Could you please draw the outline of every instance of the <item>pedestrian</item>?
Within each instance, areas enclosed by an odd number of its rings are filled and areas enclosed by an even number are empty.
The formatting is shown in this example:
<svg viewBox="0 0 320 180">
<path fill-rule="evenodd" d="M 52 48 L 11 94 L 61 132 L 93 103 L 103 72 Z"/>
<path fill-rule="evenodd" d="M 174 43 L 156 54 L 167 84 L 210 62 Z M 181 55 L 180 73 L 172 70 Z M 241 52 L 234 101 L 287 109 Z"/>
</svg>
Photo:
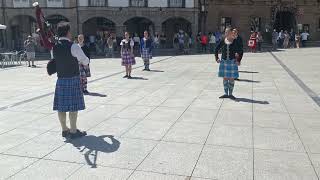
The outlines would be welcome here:
<svg viewBox="0 0 320 180">
<path fill-rule="evenodd" d="M 134 55 L 134 40 L 131 39 L 129 33 L 127 32 L 125 32 L 125 37 L 121 42 L 120 44 L 121 48 L 122 66 L 125 66 L 126 74 L 123 78 L 126 78 L 131 79 L 132 65 L 135 65 L 136 63 Z"/>
<path fill-rule="evenodd" d="M 110 34 L 107 40 L 107 44 L 106 42 L 107 48 L 106 48 L 107 50 L 106 57 L 109 57 L 114 58 L 114 41 L 113 36 L 114 35 Z"/>
<path fill-rule="evenodd" d="M 202 52 L 201 51 L 201 39 L 202 33 L 200 32 L 199 31 L 196 37 L 196 44 L 198 53 Z"/>
<path fill-rule="evenodd" d="M 310 35 L 307 31 L 303 31 L 305 32 L 301 33 L 302 47 L 306 47 L 306 43 Z"/>
<path fill-rule="evenodd" d="M 28 67 L 36 67 L 35 63 L 34 65 L 35 57 L 35 49 L 36 45 L 32 37 L 32 36 L 29 35 L 27 39 L 24 43 L 25 48 L 27 56 L 28 63 Z M 31 64 L 30 66 L 30 62 L 31 60 Z"/>
<path fill-rule="evenodd" d="M 178 33 L 174 35 L 173 40 L 173 47 L 177 54 L 178 54 L 179 48 L 179 40 Z"/>
<path fill-rule="evenodd" d="M 251 31 L 251 34 L 248 42 L 248 46 L 249 46 L 252 53 L 255 53 L 256 52 L 257 42 L 257 33 L 253 31 Z"/>
<path fill-rule="evenodd" d="M 216 42 L 216 38 L 214 34 L 215 33 L 209 33 L 209 48 L 210 46 L 209 50 L 210 48 L 210 53 L 214 53 L 215 51 Z"/>
<path fill-rule="evenodd" d="M 225 33 L 225 37 L 217 46 L 215 52 L 215 58 L 217 63 L 220 63 L 218 76 L 223 78 L 223 83 L 225 95 L 218 97 L 221 98 L 229 98 L 233 100 L 237 99 L 236 98 L 233 94 L 234 87 L 235 83 L 234 79 L 239 77 L 238 67 L 239 63 L 236 59 L 236 54 L 240 53 L 238 49 L 237 45 L 234 40 L 235 38 L 234 34 L 232 33 L 231 28 L 226 28 Z M 220 49 L 222 54 L 220 59 L 218 54 L 219 54 Z"/>
<path fill-rule="evenodd" d="M 180 54 L 182 52 L 184 52 L 184 41 L 185 39 L 184 38 L 185 34 L 183 30 L 179 30 L 178 37 L 179 46 L 179 50 Z"/>
<path fill-rule="evenodd" d="M 289 46 L 290 48 L 294 48 L 295 46 L 295 33 L 293 29 L 292 28 L 289 34 L 290 35 Z"/>
<path fill-rule="evenodd" d="M 153 39 L 154 47 L 156 49 L 158 49 L 160 46 L 160 37 L 158 33 L 156 33 Z"/>
<path fill-rule="evenodd" d="M 295 38 L 296 48 L 300 48 L 300 43 L 301 39 L 300 32 L 298 32 L 295 36 Z"/>
<path fill-rule="evenodd" d="M 148 31 L 144 31 L 144 36 L 141 40 L 140 44 L 140 48 L 141 56 L 144 62 L 144 67 L 145 65 L 144 71 L 150 71 L 150 59 L 152 59 L 152 49 L 153 49 L 152 45 L 152 41 L 149 37 L 149 35 Z"/>
<path fill-rule="evenodd" d="M 160 36 L 160 44 L 161 48 L 164 48 L 162 49 L 166 48 L 166 35 L 162 32 Z"/>
<path fill-rule="evenodd" d="M 241 36 L 240 36 L 238 31 L 235 27 L 233 30 L 234 38 L 236 39 L 234 40 L 236 45 L 237 50 L 236 59 L 239 63 L 239 67 L 244 53 L 243 46 L 243 40 Z M 235 80 L 240 80 L 237 78 L 235 78 Z"/>
<path fill-rule="evenodd" d="M 185 32 L 184 37 L 184 44 L 183 51 L 184 49 L 184 54 L 189 54 L 190 48 L 189 39 L 190 39 L 189 35 Z"/>
<path fill-rule="evenodd" d="M 263 37 L 261 33 L 262 32 L 258 32 L 256 37 L 257 41 L 257 48 L 260 53 L 262 51 L 262 47 Z"/>
<path fill-rule="evenodd" d="M 81 63 L 79 63 L 80 79 L 82 90 L 83 93 L 85 94 L 89 94 L 89 93 L 87 89 L 87 78 L 90 77 L 91 77 L 91 73 L 89 64 L 87 65 L 85 65 Z M 84 42 L 84 37 L 81 33 L 78 37 L 78 43 L 81 48 L 86 56 L 89 58 L 89 62 L 90 60 L 90 51 L 89 47 L 86 46 Z"/>
<path fill-rule="evenodd" d="M 201 40 L 202 52 L 205 53 L 207 52 L 208 38 L 208 37 L 204 32 L 201 37 Z"/>
<path fill-rule="evenodd" d="M 57 29 L 59 39 L 53 49 L 53 55 L 56 62 L 56 69 L 58 78 L 57 80 L 54 98 L 53 110 L 58 112 L 59 121 L 60 121 L 62 129 L 62 137 L 69 137 L 72 139 L 79 138 L 86 135 L 86 132 L 77 129 L 77 123 L 78 111 L 85 110 L 85 105 L 83 93 L 81 89 L 80 79 L 79 64 L 88 65 L 89 63 L 89 59 L 78 44 L 74 44 L 71 40 L 72 36 L 71 37 L 70 26 L 68 23 L 59 23 Z M 69 112 L 70 126 L 70 130 L 66 124 L 66 113 Z"/>
<path fill-rule="evenodd" d="M 273 50 L 277 50 L 278 43 L 278 39 L 279 35 L 277 31 L 275 30 L 277 29 L 274 29 L 272 35 L 272 40 Z"/>
<path fill-rule="evenodd" d="M 285 30 L 284 35 L 284 37 L 283 48 L 286 49 L 289 47 L 290 35 L 287 30 L 286 32 Z"/>
<path fill-rule="evenodd" d="M 279 33 L 278 42 L 278 44 L 279 48 L 283 48 L 284 42 L 285 37 L 284 32 L 282 29 Z"/>
</svg>

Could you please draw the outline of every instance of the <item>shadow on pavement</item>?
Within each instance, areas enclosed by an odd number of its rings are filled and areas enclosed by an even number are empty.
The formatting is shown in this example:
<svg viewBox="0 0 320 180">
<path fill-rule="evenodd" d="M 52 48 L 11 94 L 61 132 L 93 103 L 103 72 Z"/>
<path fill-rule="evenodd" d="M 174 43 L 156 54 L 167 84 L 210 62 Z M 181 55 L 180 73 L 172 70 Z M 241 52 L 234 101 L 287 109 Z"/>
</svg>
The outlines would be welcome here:
<svg viewBox="0 0 320 180">
<path fill-rule="evenodd" d="M 158 70 L 150 70 L 150 72 L 164 72 L 166 71 Z"/>
<path fill-rule="evenodd" d="M 239 71 L 239 73 L 250 73 L 255 74 L 260 72 L 250 71 Z"/>
<path fill-rule="evenodd" d="M 256 104 L 271 104 L 267 101 L 262 101 L 256 100 L 245 98 L 238 98 L 234 101 L 239 102 L 244 102 Z"/>
<path fill-rule="evenodd" d="M 131 77 L 131 80 L 149 80 L 147 78 L 139 77 Z"/>
<path fill-rule="evenodd" d="M 99 136 L 90 135 L 82 137 L 82 138 L 66 142 L 71 144 L 78 149 L 79 149 L 79 152 L 84 152 L 84 157 L 86 161 L 87 164 L 91 166 L 91 168 L 97 168 L 97 164 L 98 154 L 99 152 L 104 153 L 110 153 L 114 152 L 118 150 L 120 146 L 120 142 L 111 135 L 105 135 Z M 111 143 L 107 142 L 105 138 L 109 138 L 110 141 L 111 139 Z"/>
<path fill-rule="evenodd" d="M 238 79 L 235 81 L 244 82 L 255 83 L 259 83 L 262 81 L 257 81 L 246 79 Z"/>
<path fill-rule="evenodd" d="M 106 97 L 108 96 L 103 94 L 97 93 L 88 92 L 90 93 L 84 95 L 99 97 Z"/>
</svg>

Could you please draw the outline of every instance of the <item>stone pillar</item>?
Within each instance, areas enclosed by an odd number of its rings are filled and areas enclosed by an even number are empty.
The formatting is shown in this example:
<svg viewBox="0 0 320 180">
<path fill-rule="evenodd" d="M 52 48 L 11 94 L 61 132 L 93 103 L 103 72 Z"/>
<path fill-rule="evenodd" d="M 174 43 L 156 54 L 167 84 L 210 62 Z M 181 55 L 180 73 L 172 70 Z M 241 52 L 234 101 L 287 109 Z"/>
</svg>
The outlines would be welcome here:
<svg viewBox="0 0 320 180">
<path fill-rule="evenodd" d="M 125 30 L 126 32 L 126 27 L 123 25 L 116 25 L 116 31 L 115 29 L 116 33 L 116 36 L 119 37 L 123 37 L 124 35 Z"/>
<path fill-rule="evenodd" d="M 160 23 L 159 23 L 155 24 L 155 26 L 154 33 L 158 33 L 160 35 L 162 32 L 162 27 Z"/>
</svg>

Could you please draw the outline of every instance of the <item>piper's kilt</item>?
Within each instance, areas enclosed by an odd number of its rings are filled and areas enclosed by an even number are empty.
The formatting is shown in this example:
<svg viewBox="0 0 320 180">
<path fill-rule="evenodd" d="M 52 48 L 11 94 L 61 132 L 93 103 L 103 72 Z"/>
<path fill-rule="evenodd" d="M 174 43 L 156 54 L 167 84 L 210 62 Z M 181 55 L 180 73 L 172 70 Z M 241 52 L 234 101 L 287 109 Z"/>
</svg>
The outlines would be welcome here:
<svg viewBox="0 0 320 180">
<path fill-rule="evenodd" d="M 134 56 L 130 53 L 132 52 L 126 51 L 124 51 L 122 55 L 122 66 L 135 65 L 136 63 Z"/>
<path fill-rule="evenodd" d="M 219 72 L 218 75 L 219 77 L 228 78 L 239 78 L 238 65 L 236 64 L 236 60 L 234 59 L 230 60 L 221 60 L 219 68 Z"/>
<path fill-rule="evenodd" d="M 67 78 L 58 78 L 56 85 L 55 94 L 54 99 L 53 110 L 61 112 L 74 112 L 78 111 L 83 110 L 85 109 L 85 105 L 83 93 L 81 89 L 80 80 L 80 76 L 75 76 L 77 77 Z"/>
<path fill-rule="evenodd" d="M 143 48 L 141 53 L 141 57 L 143 60 L 147 60 L 152 59 L 152 53 L 151 53 L 149 48 Z"/>
<path fill-rule="evenodd" d="M 91 77 L 91 74 L 90 67 L 88 64 L 87 66 L 80 64 L 79 66 L 80 76 L 83 77 Z"/>
</svg>

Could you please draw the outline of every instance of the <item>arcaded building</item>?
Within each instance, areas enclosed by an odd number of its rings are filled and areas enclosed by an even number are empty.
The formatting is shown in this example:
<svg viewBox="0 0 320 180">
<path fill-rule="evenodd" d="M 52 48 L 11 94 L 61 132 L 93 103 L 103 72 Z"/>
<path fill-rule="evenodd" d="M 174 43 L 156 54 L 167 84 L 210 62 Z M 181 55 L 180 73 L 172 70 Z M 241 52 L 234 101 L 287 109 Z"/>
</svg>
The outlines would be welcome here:
<svg viewBox="0 0 320 180">
<path fill-rule="evenodd" d="M 141 35 L 144 30 L 148 30 L 152 33 L 165 33 L 169 39 L 172 35 L 180 29 L 193 34 L 198 31 L 198 0 L 37 0 L 40 4 L 49 23 L 55 25 L 61 21 L 67 21 L 71 23 L 73 34 L 75 35 L 82 33 L 88 36 L 96 35 L 97 31 L 104 31 L 116 33 L 118 37 L 123 35 L 124 30 L 133 33 L 137 33 Z M 37 27 L 35 21 L 35 12 L 32 3 L 36 0 L 1 0 L 1 14 L 0 23 L 7 25 L 6 36 L 6 43 L 9 48 L 21 48 L 23 40 L 29 35 L 35 33 Z"/>
<path fill-rule="evenodd" d="M 200 0 L 201 3 L 206 3 L 206 8 L 201 10 L 199 17 L 203 19 L 206 17 L 206 19 L 201 21 L 202 24 L 204 20 L 208 31 L 222 30 L 227 26 L 231 25 L 232 26 L 237 27 L 241 30 L 241 34 L 248 37 L 251 30 L 264 32 L 267 37 L 271 36 L 267 33 L 274 29 L 281 30 L 281 29 L 286 30 L 294 29 L 296 31 L 308 31 L 310 34 L 310 40 L 315 41 L 320 41 L 320 0 Z"/>
</svg>

